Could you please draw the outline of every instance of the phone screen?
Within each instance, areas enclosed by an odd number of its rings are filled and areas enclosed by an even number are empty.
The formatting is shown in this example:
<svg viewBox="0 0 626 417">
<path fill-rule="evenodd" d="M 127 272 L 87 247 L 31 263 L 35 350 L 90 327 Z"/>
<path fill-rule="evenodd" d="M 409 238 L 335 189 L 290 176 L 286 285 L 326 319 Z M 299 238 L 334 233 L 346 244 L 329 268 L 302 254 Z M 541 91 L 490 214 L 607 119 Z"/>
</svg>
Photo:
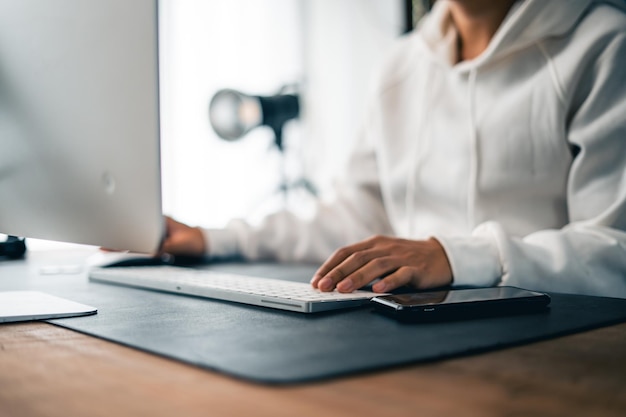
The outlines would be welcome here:
<svg viewBox="0 0 626 417">
<path fill-rule="evenodd" d="M 398 304 L 404 306 L 420 306 L 440 304 L 446 304 L 467 303 L 496 300 L 501 300 L 518 298 L 539 297 L 545 296 L 541 293 L 513 287 L 494 287 L 492 288 L 466 289 L 458 290 L 447 290 L 386 296 L 385 298 Z"/>
<path fill-rule="evenodd" d="M 545 311 L 550 302 L 550 296 L 543 293 L 512 287 L 500 287 L 469 289 L 458 289 L 380 296 L 372 299 L 376 310 L 400 320 L 439 320 L 462 319 L 498 315 L 527 313 L 541 311 Z"/>
</svg>

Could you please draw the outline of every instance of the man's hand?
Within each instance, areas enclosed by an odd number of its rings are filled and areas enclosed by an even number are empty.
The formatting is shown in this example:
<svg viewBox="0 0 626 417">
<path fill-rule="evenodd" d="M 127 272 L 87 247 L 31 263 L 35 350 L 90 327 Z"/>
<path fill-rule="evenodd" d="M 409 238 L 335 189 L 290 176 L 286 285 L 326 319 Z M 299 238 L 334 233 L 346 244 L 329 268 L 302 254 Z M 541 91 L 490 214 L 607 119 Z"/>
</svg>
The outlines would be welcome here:
<svg viewBox="0 0 626 417">
<path fill-rule="evenodd" d="M 166 216 L 166 236 L 161 247 L 161 252 L 172 255 L 187 256 L 203 256 L 206 252 L 204 234 L 199 228 L 192 227 L 176 221 L 171 218 Z"/>
<path fill-rule="evenodd" d="M 452 272 L 446 254 L 439 242 L 433 238 L 423 241 L 408 240 L 393 237 L 375 236 L 361 242 L 337 250 L 318 270 L 311 281 L 312 286 L 323 291 L 331 291 L 336 288 L 339 292 L 350 292 L 366 285 L 378 278 L 383 278 L 372 287 L 374 292 L 387 292 L 405 285 L 411 285 L 419 289 L 433 288 L 452 284 Z"/>
</svg>

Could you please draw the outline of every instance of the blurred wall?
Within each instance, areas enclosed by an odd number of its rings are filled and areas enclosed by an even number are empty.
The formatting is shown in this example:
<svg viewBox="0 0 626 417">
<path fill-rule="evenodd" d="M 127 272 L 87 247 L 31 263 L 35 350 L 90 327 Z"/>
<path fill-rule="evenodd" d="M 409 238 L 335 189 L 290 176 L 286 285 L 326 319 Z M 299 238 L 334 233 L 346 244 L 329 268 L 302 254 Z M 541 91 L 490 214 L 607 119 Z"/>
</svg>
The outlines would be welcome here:
<svg viewBox="0 0 626 417">
<path fill-rule="evenodd" d="M 187 223 L 208 226 L 222 226 L 231 218 L 257 216 L 282 207 L 285 203 L 277 189 L 284 168 L 290 182 L 306 177 L 324 192 L 328 190 L 333 178 L 344 163 L 364 113 L 364 104 L 371 75 L 395 37 L 403 31 L 402 1 L 396 0 L 161 0 L 162 119 L 163 129 L 162 144 L 164 211 Z M 250 94 L 271 95 L 287 84 L 296 85 L 302 96 L 303 113 L 300 120 L 288 123 L 285 130 L 286 152 L 283 156 L 272 145 L 272 132 L 265 128 L 256 129 L 239 142 L 225 142 L 217 137 L 210 126 L 207 112 L 210 99 L 219 88 L 234 88 Z M 310 195 L 300 189 L 290 193 L 289 207 L 305 211 L 311 202 Z"/>
</svg>

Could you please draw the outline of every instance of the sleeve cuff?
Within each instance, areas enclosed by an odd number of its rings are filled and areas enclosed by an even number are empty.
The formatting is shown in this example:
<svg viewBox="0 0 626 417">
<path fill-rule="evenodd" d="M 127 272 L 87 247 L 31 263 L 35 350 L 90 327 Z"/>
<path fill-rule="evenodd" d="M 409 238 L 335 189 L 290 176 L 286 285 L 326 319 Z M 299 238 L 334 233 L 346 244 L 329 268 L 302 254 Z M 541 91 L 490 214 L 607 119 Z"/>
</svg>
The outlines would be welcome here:
<svg viewBox="0 0 626 417">
<path fill-rule="evenodd" d="M 227 258 L 237 256 L 240 254 L 237 234 L 231 230 L 227 229 L 210 229 L 204 228 L 202 229 L 205 240 L 205 247 L 207 251 L 206 255 L 211 259 L 218 258 Z"/>
<path fill-rule="evenodd" d="M 501 280 L 502 268 L 499 259 L 499 255 L 497 250 L 493 245 L 490 239 L 483 237 L 446 237 L 434 236 L 440 243 L 444 249 L 448 258 L 453 274 L 453 286 L 470 286 L 487 287 L 496 285 Z"/>
</svg>

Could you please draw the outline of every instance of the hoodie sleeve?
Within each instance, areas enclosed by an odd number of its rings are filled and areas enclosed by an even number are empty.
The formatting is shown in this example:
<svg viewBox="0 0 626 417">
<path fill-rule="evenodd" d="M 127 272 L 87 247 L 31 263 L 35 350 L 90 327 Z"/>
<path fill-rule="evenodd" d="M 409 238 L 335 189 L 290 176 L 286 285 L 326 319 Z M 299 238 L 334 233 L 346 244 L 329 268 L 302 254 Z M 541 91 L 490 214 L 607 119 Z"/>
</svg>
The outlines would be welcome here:
<svg viewBox="0 0 626 417">
<path fill-rule="evenodd" d="M 204 229 L 210 257 L 241 256 L 249 260 L 271 259 L 286 262 L 323 262 L 337 248 L 363 239 L 373 234 L 388 234 L 393 233 L 382 201 L 375 154 L 366 127 L 358 137 L 347 168 L 349 175 L 342 175 L 343 180 L 335 185 L 335 197 L 329 202 L 318 200 L 314 216 L 310 218 L 301 218 L 288 211 L 281 211 L 267 216 L 258 226 L 241 219 L 233 220 L 223 229 Z"/>
<path fill-rule="evenodd" d="M 441 239 L 449 256 L 457 284 L 491 285 L 496 284 L 519 286 L 541 290 L 626 297 L 626 36 L 623 32 L 613 38 L 597 58 L 572 85 L 569 102 L 568 140 L 576 155 L 570 170 L 567 188 L 567 200 L 570 223 L 559 230 L 542 230 L 521 238 L 509 236 L 497 222 L 484 223 L 475 229 L 471 239 Z"/>
</svg>

